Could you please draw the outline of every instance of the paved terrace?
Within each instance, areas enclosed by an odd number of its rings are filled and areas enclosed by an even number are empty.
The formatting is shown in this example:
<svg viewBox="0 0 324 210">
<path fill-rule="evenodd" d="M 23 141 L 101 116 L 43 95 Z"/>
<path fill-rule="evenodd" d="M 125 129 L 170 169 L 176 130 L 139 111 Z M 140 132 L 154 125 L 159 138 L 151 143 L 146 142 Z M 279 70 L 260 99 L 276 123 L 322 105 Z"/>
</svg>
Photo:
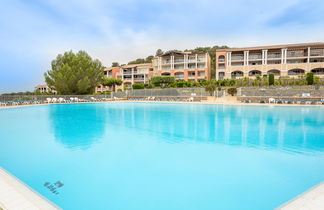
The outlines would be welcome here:
<svg viewBox="0 0 324 210">
<path fill-rule="evenodd" d="M 324 182 L 322 182 L 322 183 L 318 185 L 306 192 L 302 194 L 296 198 L 280 207 L 277 209 L 284 210 L 323 210 L 324 208 Z"/>
<path fill-rule="evenodd" d="M 7 210 L 21 210 L 25 209 L 32 210 L 56 210 L 60 209 L 60 208 L 51 203 L 43 197 L 24 184 L 12 175 L 3 169 L 0 168 L 0 209 Z"/>
</svg>

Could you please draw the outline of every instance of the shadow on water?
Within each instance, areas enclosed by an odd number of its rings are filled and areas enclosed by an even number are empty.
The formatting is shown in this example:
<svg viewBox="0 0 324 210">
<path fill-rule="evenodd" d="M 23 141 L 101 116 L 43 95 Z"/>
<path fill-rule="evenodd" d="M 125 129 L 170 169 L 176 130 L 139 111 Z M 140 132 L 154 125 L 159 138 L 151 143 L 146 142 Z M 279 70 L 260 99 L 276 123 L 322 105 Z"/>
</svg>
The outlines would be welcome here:
<svg viewBox="0 0 324 210">
<path fill-rule="evenodd" d="M 64 105 L 53 105 L 49 106 L 49 116 L 56 141 L 60 143 L 64 146 L 71 149 L 80 149 L 84 150 L 90 148 L 92 144 L 100 140 L 103 135 L 105 131 L 105 114 L 104 107 L 99 105 L 95 106 L 91 104 L 68 104 Z"/>
<path fill-rule="evenodd" d="M 324 110 L 316 107 L 273 107 L 251 106 L 196 105 L 145 104 L 130 104 L 115 107 L 115 111 L 110 111 L 110 117 L 115 126 L 124 126 L 136 132 L 143 132 L 168 143 L 188 143 L 192 142 L 211 143 L 217 143 L 236 146 L 251 147 L 255 148 L 300 153 L 324 152 Z"/>
</svg>

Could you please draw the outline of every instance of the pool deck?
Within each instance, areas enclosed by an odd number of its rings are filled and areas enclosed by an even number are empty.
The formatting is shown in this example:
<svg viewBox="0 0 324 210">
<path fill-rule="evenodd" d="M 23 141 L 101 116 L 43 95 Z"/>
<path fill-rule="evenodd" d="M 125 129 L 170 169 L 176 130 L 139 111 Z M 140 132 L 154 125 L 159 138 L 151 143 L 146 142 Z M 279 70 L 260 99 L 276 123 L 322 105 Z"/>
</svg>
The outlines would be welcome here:
<svg viewBox="0 0 324 210">
<path fill-rule="evenodd" d="M 187 104 L 194 104 L 225 105 L 230 105 L 251 106 L 270 106 L 272 107 L 277 106 L 304 107 L 324 107 L 324 105 L 312 104 L 314 105 L 306 104 L 287 104 L 265 103 L 243 103 L 239 101 L 237 101 L 234 97 L 229 99 L 218 98 L 214 100 L 204 101 L 191 102 L 187 101 L 160 101 L 138 100 L 127 100 L 105 101 L 101 101 L 85 102 L 63 103 L 54 103 L 34 104 L 24 105 L 4 106 L 0 106 L 0 109 L 14 108 L 21 107 L 36 106 L 40 106 L 52 104 L 78 104 L 99 103 L 166 103 Z"/>
<path fill-rule="evenodd" d="M 5 169 L 0 168 L 0 209 L 7 210 L 20 210 L 24 209 L 33 210 L 59 210 L 60 208 L 56 206 L 45 198 L 34 191 L 29 187 L 15 177 L 4 170 Z"/>
<path fill-rule="evenodd" d="M 298 196 L 292 200 L 284 204 L 277 209 L 284 210 L 323 210 L 324 208 L 324 182 L 323 182 Z"/>
</svg>

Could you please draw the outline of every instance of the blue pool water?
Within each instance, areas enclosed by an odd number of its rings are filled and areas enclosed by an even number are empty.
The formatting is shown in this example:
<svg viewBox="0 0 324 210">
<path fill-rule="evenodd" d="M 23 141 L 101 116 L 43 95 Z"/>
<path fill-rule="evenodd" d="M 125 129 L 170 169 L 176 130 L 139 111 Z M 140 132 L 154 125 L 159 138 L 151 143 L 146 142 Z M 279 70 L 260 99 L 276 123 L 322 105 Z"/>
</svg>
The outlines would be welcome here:
<svg viewBox="0 0 324 210">
<path fill-rule="evenodd" d="M 318 183 L 324 180 L 324 107 L 278 107 L 177 104 L 125 103 L 71 104 L 34 106 L 0 110 L 0 166 L 9 171 L 44 196 L 64 209 L 159 210 L 167 210 L 264 209 L 273 209 Z M 54 194 L 48 187 L 53 184 L 56 188 Z"/>
</svg>

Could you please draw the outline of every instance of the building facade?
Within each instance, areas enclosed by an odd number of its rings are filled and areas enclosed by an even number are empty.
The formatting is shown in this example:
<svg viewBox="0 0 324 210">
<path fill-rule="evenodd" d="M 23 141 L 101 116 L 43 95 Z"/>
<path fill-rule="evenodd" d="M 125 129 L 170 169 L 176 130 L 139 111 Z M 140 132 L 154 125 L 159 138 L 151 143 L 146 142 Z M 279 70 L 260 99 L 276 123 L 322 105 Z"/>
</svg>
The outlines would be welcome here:
<svg viewBox="0 0 324 210">
<path fill-rule="evenodd" d="M 118 78 L 117 76 L 120 71 L 121 71 L 121 67 L 108 67 L 110 68 L 105 68 L 104 71 L 104 76 L 108 78 Z M 113 90 L 109 87 L 101 85 L 99 85 L 98 87 L 97 85 L 95 92 L 100 92 L 111 91 Z M 116 89 L 121 88 L 120 86 L 117 86 Z"/>
<path fill-rule="evenodd" d="M 56 91 L 52 90 L 51 91 L 51 87 L 50 89 L 47 84 L 42 84 L 44 85 L 38 85 L 35 87 L 35 91 L 37 91 L 41 93 L 54 93 L 55 95 Z"/>
<path fill-rule="evenodd" d="M 174 76 L 176 80 L 193 81 L 200 82 L 198 81 L 206 80 L 210 79 L 211 75 L 210 66 L 210 57 L 208 53 L 197 53 L 174 51 L 176 50 L 167 52 L 163 55 L 154 57 L 153 61 L 152 61 L 154 69 L 154 74 L 161 76 Z"/>
<path fill-rule="evenodd" d="M 305 74 L 309 72 L 314 72 L 314 75 L 324 77 L 324 43 L 317 43 L 292 44 L 284 45 L 280 45 L 257 47 L 238 48 L 228 49 L 222 49 L 216 50 L 216 79 L 231 78 L 254 77 L 257 75 L 261 76 L 270 74 L 274 74 L 275 77 L 297 77 Z"/>
<path fill-rule="evenodd" d="M 153 68 L 152 63 L 146 63 L 142 64 L 135 64 L 125 65 L 121 66 L 121 71 L 117 74 L 117 78 L 120 78 L 123 82 L 122 87 L 123 89 L 127 89 L 132 88 L 133 83 L 134 84 L 144 84 L 148 82 L 150 77 L 153 76 Z"/>
</svg>

